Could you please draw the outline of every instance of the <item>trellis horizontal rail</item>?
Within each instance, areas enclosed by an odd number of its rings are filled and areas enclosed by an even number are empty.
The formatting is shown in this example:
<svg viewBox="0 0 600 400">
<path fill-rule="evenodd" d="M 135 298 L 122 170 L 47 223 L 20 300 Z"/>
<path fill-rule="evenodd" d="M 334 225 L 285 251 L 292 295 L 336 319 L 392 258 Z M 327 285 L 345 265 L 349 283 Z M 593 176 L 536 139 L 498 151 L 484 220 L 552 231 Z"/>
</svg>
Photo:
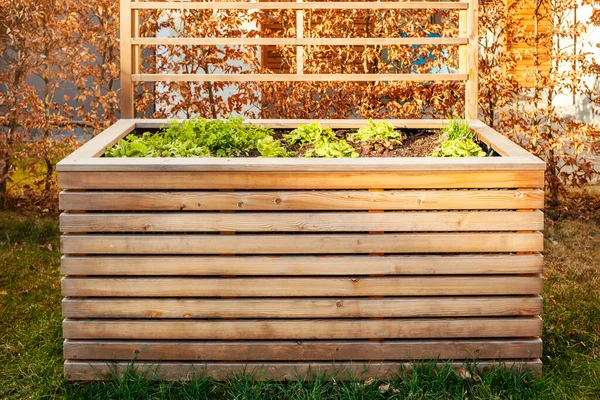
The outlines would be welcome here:
<svg viewBox="0 0 600 400">
<path fill-rule="evenodd" d="M 340 45 L 351 45 L 355 46 L 374 45 L 464 45 L 468 44 L 468 38 L 462 38 L 443 37 L 435 38 L 421 38 L 419 37 L 411 38 L 304 38 L 300 39 L 296 38 L 199 38 L 131 38 L 132 45 L 236 45 Z"/>
<path fill-rule="evenodd" d="M 315 2 L 262 2 L 258 3 L 242 2 L 131 2 L 131 9 L 166 9 L 179 10 L 183 9 L 190 10 L 203 10 L 226 9 L 238 10 L 247 9 L 298 10 L 326 10 L 341 9 L 358 10 L 405 9 L 409 10 L 428 9 L 439 9 L 464 10 L 468 9 L 468 2 L 426 2 L 416 1 L 414 2 Z"/>
<path fill-rule="evenodd" d="M 208 81 L 225 82 L 324 82 L 345 81 L 367 82 L 374 81 L 378 82 L 395 81 L 466 81 L 468 78 L 468 74 L 131 74 L 132 82 L 147 82 L 151 81 L 168 82 L 204 82 Z"/>
</svg>

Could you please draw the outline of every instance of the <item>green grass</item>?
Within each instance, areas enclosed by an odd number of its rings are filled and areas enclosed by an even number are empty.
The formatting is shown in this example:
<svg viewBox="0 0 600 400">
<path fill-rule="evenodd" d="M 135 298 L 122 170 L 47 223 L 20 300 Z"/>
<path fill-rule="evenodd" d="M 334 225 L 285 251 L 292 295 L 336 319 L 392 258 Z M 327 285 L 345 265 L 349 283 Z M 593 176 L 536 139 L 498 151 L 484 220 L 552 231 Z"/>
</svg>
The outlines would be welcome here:
<svg viewBox="0 0 600 400">
<path fill-rule="evenodd" d="M 62 344 L 60 318 L 59 234 L 55 217 L 34 217 L 5 212 L 0 215 L 0 398 L 29 399 L 50 398 L 89 399 L 285 399 L 554 399 L 600 399 L 600 226 L 593 223 L 576 221 L 548 222 L 546 246 L 544 338 L 544 371 L 541 379 L 532 379 L 527 375 L 516 375 L 499 370 L 481 374 L 458 374 L 447 368 L 436 372 L 428 365 L 389 382 L 373 380 L 347 382 L 322 378 L 309 382 L 255 382 L 248 376 L 221 382 L 199 379 L 188 383 L 148 381 L 132 374 L 105 382 L 67 384 L 62 377 Z"/>
</svg>

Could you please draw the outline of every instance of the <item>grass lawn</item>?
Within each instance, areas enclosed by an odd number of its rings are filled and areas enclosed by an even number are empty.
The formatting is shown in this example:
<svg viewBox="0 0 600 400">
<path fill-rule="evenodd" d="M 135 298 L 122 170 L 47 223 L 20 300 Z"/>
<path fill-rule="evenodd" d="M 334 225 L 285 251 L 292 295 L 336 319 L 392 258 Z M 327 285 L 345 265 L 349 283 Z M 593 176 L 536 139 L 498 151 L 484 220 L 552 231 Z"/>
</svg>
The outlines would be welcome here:
<svg viewBox="0 0 600 400">
<path fill-rule="evenodd" d="M 304 383 L 253 382 L 249 377 L 240 377 L 224 383 L 202 380 L 185 383 L 152 382 L 132 376 L 107 382 L 68 384 L 62 378 L 62 345 L 60 315 L 59 231 L 56 217 L 35 217 L 6 212 L 0 215 L 0 398 L 30 399 L 45 398 L 119 399 L 150 398 L 164 399 L 183 398 L 240 399 L 453 399 L 461 398 L 470 399 L 600 399 L 600 225 L 593 222 L 571 221 L 547 221 L 546 242 L 544 333 L 544 371 L 541 379 L 533 379 L 527 375 L 518 376 L 499 370 L 480 375 L 464 372 L 457 374 L 447 368 L 437 372 L 425 367 L 412 374 L 389 381 L 343 382 L 325 379 Z"/>
</svg>

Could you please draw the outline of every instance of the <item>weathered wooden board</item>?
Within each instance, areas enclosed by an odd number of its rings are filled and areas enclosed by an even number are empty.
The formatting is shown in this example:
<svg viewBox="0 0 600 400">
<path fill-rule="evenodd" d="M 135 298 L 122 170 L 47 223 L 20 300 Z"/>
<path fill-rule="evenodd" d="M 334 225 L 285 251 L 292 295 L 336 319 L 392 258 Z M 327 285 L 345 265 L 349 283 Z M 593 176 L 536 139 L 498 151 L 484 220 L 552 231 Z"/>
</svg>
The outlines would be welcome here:
<svg viewBox="0 0 600 400">
<path fill-rule="evenodd" d="M 81 275 L 184 276 L 195 275 L 199 276 L 264 275 L 287 276 L 320 275 L 446 275 L 501 274 L 538 274 L 542 272 L 544 258 L 538 254 L 461 254 L 457 255 L 401 255 L 371 256 L 360 255 L 346 256 L 175 256 L 62 256 L 61 267 L 63 275 Z"/>
<path fill-rule="evenodd" d="M 504 318 L 460 318 L 450 319 L 434 318 L 373 319 L 295 319 L 283 320 L 279 319 L 235 320 L 100 320 L 93 319 L 83 320 L 65 319 L 63 323 L 63 336 L 67 339 L 196 339 L 219 340 L 256 339 L 367 339 L 456 338 L 528 337 L 541 336 L 542 330 L 541 317 L 506 317 Z"/>
<path fill-rule="evenodd" d="M 405 191 L 391 190 L 378 192 L 358 191 L 284 191 L 254 192 L 209 192 L 203 191 L 189 192 L 174 192 L 162 191 L 144 192 L 120 191 L 114 192 L 92 191 L 85 192 L 71 191 L 60 192 L 60 206 L 61 210 L 92 211 L 210 211 L 218 210 L 237 211 L 364 210 L 376 209 L 387 210 L 447 210 L 536 209 L 543 208 L 544 194 L 542 190 L 535 190 L 411 190 Z"/>
<path fill-rule="evenodd" d="M 411 297 L 376 299 L 352 298 L 324 299 L 166 299 L 162 298 L 140 299 L 123 299 L 119 298 L 103 299 L 82 299 L 68 298 L 63 300 L 62 305 L 63 316 L 67 318 L 295 318 L 412 317 L 496 316 L 540 315 L 542 311 L 542 299 L 538 296 L 498 296 L 470 297 Z"/>
<path fill-rule="evenodd" d="M 487 253 L 510 252 L 538 252 L 543 250 L 543 236 L 540 232 L 524 233 L 446 233 L 382 234 L 378 235 L 360 234 L 304 234 L 300 236 L 280 234 L 215 235 L 86 235 L 62 235 L 61 240 L 62 252 L 66 254 L 304 254 L 415 253 L 463 253 L 470 252 Z"/>
<path fill-rule="evenodd" d="M 333 363 L 329 362 L 299 363 L 196 363 L 173 362 L 149 363 L 140 362 L 132 364 L 128 362 L 115 363 L 80 361 L 66 361 L 65 366 L 65 378 L 70 381 L 107 379 L 116 376 L 122 376 L 125 371 L 131 371 L 131 366 L 136 373 L 149 379 L 176 380 L 188 380 L 200 377 L 218 380 L 225 380 L 233 376 L 246 374 L 252 376 L 256 379 L 290 381 L 303 380 L 326 374 L 329 378 L 334 377 L 338 380 L 344 380 L 351 379 L 364 380 L 371 377 L 382 379 L 391 379 L 405 373 L 421 363 L 405 362 Z M 539 359 L 524 360 L 502 360 L 504 362 L 480 360 L 472 368 L 481 371 L 501 365 L 510 370 L 517 372 L 530 371 L 534 377 L 541 375 L 542 363 Z M 465 362 L 443 362 L 437 363 L 438 368 L 449 366 L 455 369 L 465 369 Z"/>
<path fill-rule="evenodd" d="M 357 212 L 279 213 L 164 213 L 63 213 L 60 218 L 61 231 L 67 233 L 102 232 L 215 232 L 224 231 L 247 232 L 363 232 L 368 231 L 419 232 L 462 231 L 499 231 L 538 230 L 543 229 L 543 213 L 539 211 L 520 212 L 514 211 L 449 211 L 413 212 L 403 211 L 380 213 Z"/>
<path fill-rule="evenodd" d="M 542 343 L 540 338 L 535 339 L 483 339 L 422 340 L 348 341 L 234 341 L 230 342 L 178 341 L 66 340 L 64 344 L 64 358 L 74 360 L 134 360 L 207 361 L 305 361 L 406 360 L 463 359 L 467 360 L 482 359 L 527 359 L 542 357 Z"/>
<path fill-rule="evenodd" d="M 348 296 L 395 296 L 468 295 L 504 295 L 541 294 L 543 282 L 541 277 L 518 277 L 514 276 L 504 277 L 489 277 L 465 276 L 463 277 L 394 277 L 372 278 L 279 278 L 275 277 L 255 278 L 119 278 L 88 278 L 66 277 L 62 279 L 62 292 L 65 297 L 214 297 L 220 296 L 251 297 L 325 297 Z"/>
<path fill-rule="evenodd" d="M 146 172 L 142 171 L 124 172 L 87 172 L 67 171 L 59 174 L 59 186 L 63 189 L 229 189 L 243 190 L 264 189 L 363 189 L 367 188 L 378 189 L 462 189 L 489 188 L 496 189 L 529 188 L 538 189 L 544 186 L 544 171 L 449 171 L 443 170 L 433 171 L 425 169 L 421 171 L 387 172 L 372 172 L 368 173 L 354 172 L 243 172 Z"/>
</svg>

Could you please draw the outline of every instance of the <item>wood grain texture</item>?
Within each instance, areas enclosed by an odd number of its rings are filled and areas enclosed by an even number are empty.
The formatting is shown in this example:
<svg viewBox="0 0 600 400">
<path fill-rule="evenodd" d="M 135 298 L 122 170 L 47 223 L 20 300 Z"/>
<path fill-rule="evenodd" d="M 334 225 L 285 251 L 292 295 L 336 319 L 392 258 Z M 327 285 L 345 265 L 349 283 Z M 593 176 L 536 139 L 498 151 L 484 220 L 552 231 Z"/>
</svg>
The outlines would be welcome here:
<svg viewBox="0 0 600 400">
<path fill-rule="evenodd" d="M 359 118 L 353 119 L 342 118 L 320 119 L 308 119 L 304 118 L 284 119 L 246 119 L 242 124 L 257 124 L 263 126 L 270 126 L 274 128 L 290 129 L 294 129 L 300 124 L 308 124 L 312 122 L 319 122 L 321 125 L 333 128 L 359 128 L 368 124 L 368 119 L 363 119 Z M 441 128 L 449 124 L 450 119 L 437 119 L 428 118 L 424 119 L 384 119 L 395 127 L 402 128 L 426 129 L 435 128 Z M 136 126 L 143 129 L 152 128 L 159 128 L 163 126 L 167 126 L 172 119 L 135 119 Z M 382 121 L 382 119 L 373 119 L 374 122 Z M 479 120 L 469 120 L 470 124 Z M 175 119 L 175 121 L 184 121 L 181 119 Z M 335 4 L 332 1 L 327 4 Z M 315 4 L 313 3 L 303 3 L 306 4 Z M 371 2 L 370 4 L 379 4 Z M 244 3 L 235 3 L 239 5 Z"/>
<path fill-rule="evenodd" d="M 215 232 L 224 231 L 247 232 L 360 232 L 377 231 L 400 232 L 483 231 L 499 231 L 542 230 L 544 225 L 543 213 L 539 211 L 520 212 L 508 211 L 471 212 L 467 211 L 443 212 L 404 212 L 371 213 L 367 212 L 271 213 L 143 213 L 83 213 L 63 213 L 60 217 L 60 230 L 65 233 L 104 232 Z"/>
<path fill-rule="evenodd" d="M 66 277 L 62 279 L 62 294 L 67 297 L 212 297 L 220 296 L 251 297 L 324 297 L 347 296 L 419 296 L 442 295 L 504 295 L 537 294 L 541 293 L 543 284 L 541 277 L 493 276 L 485 277 L 470 276 L 458 277 L 447 277 L 395 277 L 373 278 L 193 278 L 88 278 Z"/>
<path fill-rule="evenodd" d="M 120 113 L 122 118 L 130 119 L 134 117 L 134 90 L 132 76 L 133 70 L 132 66 L 133 56 L 131 43 L 131 39 L 133 32 L 132 9 L 130 0 L 120 0 L 120 80 L 121 92 Z"/>
<path fill-rule="evenodd" d="M 61 163 L 59 172 L 73 172 L 92 171 L 105 172 L 109 171 L 122 172 L 132 171 L 149 172 L 294 172 L 348 172 L 355 171 L 363 173 L 388 172 L 403 173 L 413 171 L 443 171 L 447 173 L 455 171 L 544 171 L 544 163 L 521 149 L 524 154 L 520 156 L 448 158 L 434 157 L 411 157 L 397 158 L 393 157 L 331 158 L 271 158 L 249 157 L 228 158 L 208 157 L 170 158 L 148 157 L 144 158 L 130 157 L 118 157 L 68 158 Z M 495 135 L 479 134 L 483 142 L 494 148 L 494 142 L 488 140 L 488 136 L 500 135 L 494 131 Z M 140 123 L 136 125 L 154 125 L 149 123 Z M 520 148 L 513 143 L 514 147 Z"/>
<path fill-rule="evenodd" d="M 461 255 L 374 256 L 204 256 L 87 256 L 81 257 L 63 256 L 61 260 L 61 270 L 64 275 L 129 275 L 179 276 L 200 275 L 208 276 L 235 275 L 278 275 L 285 276 L 308 275 L 415 275 L 428 275 L 509 274 L 538 274 L 542 272 L 543 258 L 540 254 L 517 255 Z"/>
<path fill-rule="evenodd" d="M 481 121 L 479 120 L 470 120 L 470 126 L 476 134 L 478 138 L 494 148 L 495 151 L 504 157 L 524 157 L 528 158 L 543 169 L 545 169 L 545 163 L 537 157 L 533 155 L 518 145 L 507 137 L 501 134 Z"/>
<path fill-rule="evenodd" d="M 225 380 L 237 375 L 248 374 L 259 380 L 268 380 L 291 381 L 310 379 L 325 374 L 328 379 L 333 375 L 336 380 L 365 380 L 372 377 L 376 377 L 380 379 L 391 379 L 406 373 L 420 363 L 404 362 L 335 363 L 328 362 L 314 363 L 192 363 L 174 362 L 148 363 L 140 362 L 131 364 L 127 362 L 115 363 L 80 361 L 65 361 L 65 378 L 69 381 L 107 379 L 111 377 L 120 376 L 133 365 L 137 373 L 149 379 L 176 380 L 188 380 L 200 377 L 218 380 Z M 534 377 L 541 376 L 542 362 L 538 359 L 527 360 L 481 361 L 476 364 L 475 369 L 482 371 L 500 366 L 516 372 L 529 371 Z M 439 369 L 448 364 L 455 369 L 465 369 L 465 362 L 451 362 L 438 364 Z"/>
<path fill-rule="evenodd" d="M 167 299 L 162 298 L 144 299 L 135 298 L 129 299 L 64 299 L 62 303 L 63 317 L 70 318 L 337 318 L 366 317 L 443 317 L 466 316 L 505 316 L 538 315 L 542 313 L 542 299 L 538 296 L 515 297 L 501 296 L 489 297 L 452 297 L 367 299 L 353 298 L 323 299 Z"/>
<path fill-rule="evenodd" d="M 319 339 L 378 339 L 453 338 L 532 337 L 541 336 L 542 330 L 541 317 L 504 317 L 502 318 L 476 318 L 434 319 L 424 318 L 408 319 L 344 319 L 236 320 L 85 320 L 64 319 L 63 324 L 63 335 L 65 339 L 194 339 L 227 340 L 252 339 L 298 339 L 302 340 Z"/>
<path fill-rule="evenodd" d="M 369 192 L 365 191 L 304 191 L 244 192 L 208 192 L 204 191 L 172 192 L 165 191 L 143 192 L 112 192 L 94 191 L 88 192 L 64 191 L 60 192 L 60 209 L 78 211 L 212 211 L 216 210 L 237 211 L 286 211 L 309 210 L 315 211 L 352 210 L 369 210 L 374 208 L 385 210 L 462 210 L 517 209 L 541 209 L 544 205 L 544 192 L 539 190 L 422 190 Z"/>
<path fill-rule="evenodd" d="M 106 172 L 110 171 L 121 172 L 243 172 L 313 172 L 351 172 L 370 173 L 393 172 L 398 173 L 432 171 L 443 171 L 444 173 L 474 171 L 543 171 L 545 164 L 522 149 L 523 154 L 519 156 L 491 157 L 444 158 L 437 157 L 373 158 L 368 157 L 358 158 L 268 158 L 250 157 L 228 158 L 207 157 L 201 158 L 159 158 L 95 157 L 89 158 L 69 157 L 60 164 L 59 172 Z M 492 130 L 493 134 L 482 131 L 480 139 L 495 149 L 493 141 L 488 139 L 500 134 Z M 518 152 L 510 149 L 511 145 L 505 147 L 512 152 Z M 512 146 L 520 149 L 514 142 Z M 436 189 L 433 185 L 428 189 Z"/>
<path fill-rule="evenodd" d="M 141 171 L 123 172 L 63 172 L 59 174 L 59 184 L 62 189 L 232 189 L 241 190 L 264 189 L 380 189 L 421 189 L 425 188 L 448 189 L 462 188 L 466 189 L 485 188 L 501 189 L 506 188 L 542 188 L 544 183 L 544 171 L 463 171 L 426 170 L 420 171 L 362 173 L 358 172 L 296 172 L 214 172 L 210 173 L 194 172 L 145 172 Z"/>
<path fill-rule="evenodd" d="M 63 254 L 238 254 L 338 254 L 401 253 L 455 253 L 476 252 L 487 253 L 510 252 L 538 252 L 543 250 L 543 236 L 540 232 L 526 233 L 499 233 L 437 233 L 391 234 L 372 235 L 366 234 L 303 234 L 301 238 L 294 235 L 276 234 L 215 235 L 209 234 L 197 235 L 193 234 L 183 235 L 126 235 L 122 234 L 100 235 L 62 235 L 61 246 Z"/>
<path fill-rule="evenodd" d="M 295 13 L 296 15 L 296 24 L 295 28 L 296 32 L 296 41 L 304 41 L 304 26 L 305 22 L 304 19 L 305 13 L 304 9 L 296 9 Z M 305 53 L 304 47 L 304 43 L 301 42 L 297 42 L 296 51 L 296 74 L 304 74 L 304 57 Z M 303 0 L 296 0 L 297 4 L 303 2 Z"/>
<path fill-rule="evenodd" d="M 390 340 L 377 342 L 367 341 L 247 341 L 222 342 L 176 341 L 114 341 L 104 340 L 90 341 L 66 340 L 64 344 L 64 358 L 71 360 L 144 360 L 195 361 L 314 361 L 390 360 L 479 359 L 527 359 L 542 357 L 542 341 L 538 338 L 531 339 L 479 340 L 408 340 L 404 341 Z"/>
<path fill-rule="evenodd" d="M 469 41 L 467 48 L 467 68 L 468 78 L 465 84 L 465 117 L 471 119 L 478 118 L 478 81 L 479 77 L 478 62 L 479 52 L 478 21 L 478 11 L 479 5 L 478 0 L 469 0 L 469 6 L 467 10 L 466 28 Z"/>
</svg>

